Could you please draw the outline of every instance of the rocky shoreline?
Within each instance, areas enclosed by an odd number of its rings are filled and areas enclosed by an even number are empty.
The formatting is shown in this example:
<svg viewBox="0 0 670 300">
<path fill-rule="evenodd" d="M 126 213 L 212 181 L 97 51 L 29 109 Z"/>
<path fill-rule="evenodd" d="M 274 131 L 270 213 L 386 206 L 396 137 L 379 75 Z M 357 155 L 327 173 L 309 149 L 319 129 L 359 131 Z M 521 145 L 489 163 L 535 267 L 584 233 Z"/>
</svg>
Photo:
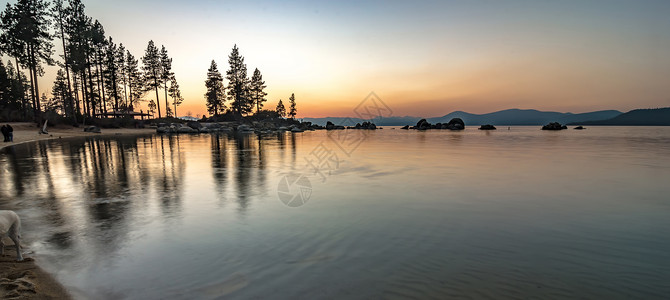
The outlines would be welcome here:
<svg viewBox="0 0 670 300">
<path fill-rule="evenodd" d="M 168 123 L 164 122 L 155 124 L 156 133 L 163 134 L 186 134 L 209 133 L 224 133 L 228 134 L 237 133 L 253 133 L 262 134 L 282 132 L 299 132 L 319 130 L 342 130 L 346 129 L 377 130 L 382 128 L 371 122 L 366 121 L 352 126 L 336 125 L 329 121 L 323 126 L 309 122 L 301 122 L 290 120 L 283 120 L 279 121 L 249 121 L 227 122 L 209 122 L 191 121 L 183 123 L 178 123 L 174 122 Z M 453 118 L 449 122 L 432 124 L 425 119 L 420 119 L 415 126 L 406 125 L 400 128 L 406 130 L 412 129 L 422 131 L 431 129 L 460 131 L 465 129 L 465 124 L 463 120 L 459 118 Z M 553 122 L 542 126 L 541 130 L 560 130 L 567 129 L 567 126 L 557 122 Z M 497 128 L 491 124 L 484 124 L 477 129 L 482 130 L 496 130 Z M 581 130 L 586 128 L 578 126 L 573 129 Z"/>
</svg>

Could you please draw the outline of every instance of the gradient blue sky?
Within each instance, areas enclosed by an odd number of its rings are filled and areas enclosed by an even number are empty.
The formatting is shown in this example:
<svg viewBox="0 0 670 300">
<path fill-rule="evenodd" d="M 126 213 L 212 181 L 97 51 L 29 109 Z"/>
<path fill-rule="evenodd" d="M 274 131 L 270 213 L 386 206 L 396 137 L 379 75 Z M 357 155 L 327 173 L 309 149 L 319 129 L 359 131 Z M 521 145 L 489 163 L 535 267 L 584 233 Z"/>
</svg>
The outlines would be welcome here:
<svg viewBox="0 0 670 300">
<path fill-rule="evenodd" d="M 520 108 L 580 112 L 603 109 L 629 110 L 636 108 L 670 106 L 670 1 L 419 1 L 280 1 L 84 1 L 88 15 L 100 21 L 117 43 L 121 42 L 137 57 L 142 56 L 149 40 L 166 47 L 173 60 L 173 67 L 186 99 L 178 114 L 203 115 L 206 70 L 213 58 L 223 73 L 227 67 L 227 57 L 233 45 L 237 43 L 251 73 L 255 67 L 260 69 L 268 86 L 268 107 L 273 109 L 279 99 L 287 100 L 291 93 L 296 93 L 300 117 L 351 116 L 353 108 L 372 90 L 398 115 L 437 116 L 456 110 L 484 113 L 507 108 Z M 48 73 L 41 86 L 45 90 L 52 85 L 54 75 Z"/>
</svg>

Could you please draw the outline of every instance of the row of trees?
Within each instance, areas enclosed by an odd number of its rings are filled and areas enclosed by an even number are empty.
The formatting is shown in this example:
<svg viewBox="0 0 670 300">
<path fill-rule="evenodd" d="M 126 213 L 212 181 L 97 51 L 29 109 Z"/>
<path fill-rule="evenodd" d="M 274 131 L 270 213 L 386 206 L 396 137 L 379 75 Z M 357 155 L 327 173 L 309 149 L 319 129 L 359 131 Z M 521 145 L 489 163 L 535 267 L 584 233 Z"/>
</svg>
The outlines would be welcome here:
<svg viewBox="0 0 670 300">
<path fill-rule="evenodd" d="M 257 114 L 260 113 L 266 101 L 267 93 L 263 90 L 267 87 L 260 71 L 256 67 L 251 78 L 247 77 L 247 67 L 244 62 L 244 58 L 239 52 L 237 45 L 234 45 L 228 59 L 229 69 L 227 70 L 225 79 L 228 81 L 228 85 L 224 87 L 224 78 L 218 68 L 216 63 L 213 59 L 207 72 L 207 77 L 205 84 L 207 90 L 205 94 L 208 113 L 217 118 L 220 114 L 231 113 L 237 117 L 250 114 L 255 109 Z M 290 98 L 291 108 L 287 115 L 293 119 L 297 112 L 294 93 Z M 282 117 L 286 117 L 287 113 L 281 99 L 275 111 Z M 226 107 L 226 101 L 230 102 L 230 107 Z"/>
<path fill-rule="evenodd" d="M 31 114 L 35 120 L 41 120 L 43 110 L 51 110 L 69 118 L 75 122 L 83 116 L 94 117 L 114 115 L 110 110 L 116 113 L 133 109 L 148 91 L 156 91 L 156 101 L 148 105 L 157 108 L 159 118 L 162 117 L 158 89 L 165 90 L 165 116 L 174 116 L 178 105 L 184 101 L 172 69 L 172 61 L 163 45 L 159 51 L 151 40 L 140 63 L 122 44 L 116 44 L 112 37 L 107 37 L 101 23 L 86 15 L 81 0 L 55 0 L 51 2 L 44 0 L 19 0 L 13 5 L 7 4 L 0 16 L 0 54 L 14 58 L 5 67 L 0 61 L 0 111 L 20 111 L 27 120 Z M 44 65 L 59 65 L 52 91 L 52 98 L 47 99 L 45 95 L 39 96 L 38 78 L 44 75 Z M 54 38 L 62 49 L 61 62 L 52 58 L 54 51 Z M 170 108 L 168 97 L 172 99 L 174 110 Z M 28 70 L 29 79 L 23 74 L 23 70 Z"/>
</svg>

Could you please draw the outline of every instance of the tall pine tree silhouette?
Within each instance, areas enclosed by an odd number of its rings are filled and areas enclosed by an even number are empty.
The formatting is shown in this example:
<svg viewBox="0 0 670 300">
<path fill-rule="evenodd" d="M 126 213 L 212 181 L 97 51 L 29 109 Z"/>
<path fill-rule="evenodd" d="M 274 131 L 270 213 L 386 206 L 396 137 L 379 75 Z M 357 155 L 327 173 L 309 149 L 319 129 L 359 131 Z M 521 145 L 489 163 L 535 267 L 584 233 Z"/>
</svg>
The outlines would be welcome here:
<svg viewBox="0 0 670 300">
<path fill-rule="evenodd" d="M 262 75 L 260 71 L 256 68 L 254 71 L 250 84 L 250 93 L 252 104 L 255 104 L 256 108 L 256 113 L 260 112 L 263 106 L 263 103 L 267 101 L 264 97 L 268 94 L 263 90 L 266 88 L 265 81 L 263 81 Z"/>
<path fill-rule="evenodd" d="M 233 112 L 236 116 L 240 117 L 244 114 L 251 112 L 253 105 L 250 100 L 247 73 L 246 65 L 244 62 L 244 57 L 241 56 L 236 45 L 235 44 L 229 56 L 229 69 L 226 73 L 226 78 L 228 81 L 228 89 L 227 87 L 228 96 L 231 101 L 231 107 Z"/>
<path fill-rule="evenodd" d="M 294 119 L 296 115 L 297 111 L 295 99 L 293 92 L 289 99 L 290 104 L 290 108 L 288 114 L 289 118 Z"/>
<path fill-rule="evenodd" d="M 207 91 L 205 95 L 207 103 L 207 109 L 210 115 L 217 116 L 225 111 L 225 93 L 223 83 L 223 78 L 221 74 L 217 69 L 217 65 L 213 59 L 207 73 L 207 78 L 205 84 Z"/>
<path fill-rule="evenodd" d="M 147 90 L 155 89 L 156 99 L 155 103 L 157 107 L 158 118 L 161 118 L 161 114 L 159 97 L 158 90 L 162 83 L 161 74 L 161 63 L 158 49 L 157 48 L 152 40 L 150 40 L 146 49 L 144 57 L 142 57 L 144 76 L 145 81 Z"/>
</svg>

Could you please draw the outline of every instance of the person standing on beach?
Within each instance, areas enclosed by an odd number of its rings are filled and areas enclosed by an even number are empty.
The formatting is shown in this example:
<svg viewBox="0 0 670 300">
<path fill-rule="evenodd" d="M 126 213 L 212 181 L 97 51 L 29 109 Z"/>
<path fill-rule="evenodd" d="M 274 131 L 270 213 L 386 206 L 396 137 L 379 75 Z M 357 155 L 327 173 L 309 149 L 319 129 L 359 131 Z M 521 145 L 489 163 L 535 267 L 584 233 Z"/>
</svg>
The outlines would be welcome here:
<svg viewBox="0 0 670 300">
<path fill-rule="evenodd" d="M 7 125 L 7 137 L 9 142 L 13 142 L 13 127 L 11 125 L 7 124 L 6 127 Z"/>
<path fill-rule="evenodd" d="M 6 126 L 4 124 L 1 128 L 1 130 L 4 140 L 2 141 L 7 142 L 8 142 L 9 138 L 8 140 L 8 130 Z"/>
</svg>

